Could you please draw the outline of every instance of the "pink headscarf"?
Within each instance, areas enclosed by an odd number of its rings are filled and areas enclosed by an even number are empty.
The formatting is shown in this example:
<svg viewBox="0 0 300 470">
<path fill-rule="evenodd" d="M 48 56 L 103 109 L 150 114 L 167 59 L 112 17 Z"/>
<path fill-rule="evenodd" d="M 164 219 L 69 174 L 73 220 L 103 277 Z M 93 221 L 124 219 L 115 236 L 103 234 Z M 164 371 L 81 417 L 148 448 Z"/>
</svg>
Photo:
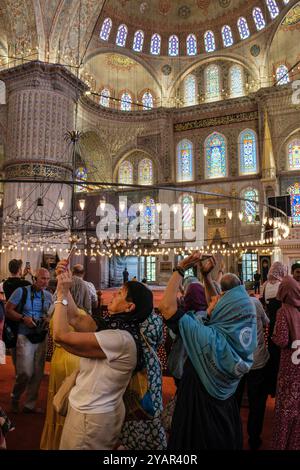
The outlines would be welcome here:
<svg viewBox="0 0 300 470">
<path fill-rule="evenodd" d="M 282 306 L 280 310 L 283 310 L 286 316 L 288 322 L 291 339 L 291 341 L 300 339 L 300 310 L 299 312 L 300 304 L 300 287 L 298 282 L 291 276 L 286 276 L 281 283 L 278 290 L 277 299 L 282 302 Z"/>
<path fill-rule="evenodd" d="M 273 284 L 277 282 L 281 282 L 286 275 L 287 273 L 287 267 L 285 266 L 280 262 L 277 261 L 272 264 L 268 273 L 267 281 Z"/>
</svg>

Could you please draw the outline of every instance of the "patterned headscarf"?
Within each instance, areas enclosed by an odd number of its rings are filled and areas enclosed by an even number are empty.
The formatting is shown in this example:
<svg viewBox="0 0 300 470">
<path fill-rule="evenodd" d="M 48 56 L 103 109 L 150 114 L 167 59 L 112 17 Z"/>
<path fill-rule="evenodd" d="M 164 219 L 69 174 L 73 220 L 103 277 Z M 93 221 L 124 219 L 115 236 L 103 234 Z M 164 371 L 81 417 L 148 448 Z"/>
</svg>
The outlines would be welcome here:
<svg viewBox="0 0 300 470">
<path fill-rule="evenodd" d="M 126 330 L 132 335 L 137 347 L 137 362 L 136 371 L 141 370 L 144 366 L 144 359 L 140 328 L 141 324 L 150 316 L 153 310 L 153 294 L 148 288 L 141 283 L 136 281 L 131 281 L 124 284 L 127 287 L 128 293 L 127 297 L 135 304 L 135 308 L 133 312 L 127 313 L 127 312 L 115 314 L 105 318 L 99 318 L 95 319 L 97 326 L 97 331 L 109 329 L 115 329 Z"/>
<path fill-rule="evenodd" d="M 281 282 L 286 275 L 287 273 L 287 267 L 285 266 L 280 262 L 276 261 L 271 266 L 270 271 L 269 269 L 267 280 L 272 284 L 276 283 L 277 281 Z"/>
<path fill-rule="evenodd" d="M 300 310 L 299 312 L 300 304 L 300 290 L 299 283 L 291 276 L 286 276 L 281 283 L 278 290 L 277 299 L 282 302 L 282 308 L 277 312 L 284 312 L 288 322 L 289 328 L 289 334 L 292 341 L 300 339 Z"/>
</svg>

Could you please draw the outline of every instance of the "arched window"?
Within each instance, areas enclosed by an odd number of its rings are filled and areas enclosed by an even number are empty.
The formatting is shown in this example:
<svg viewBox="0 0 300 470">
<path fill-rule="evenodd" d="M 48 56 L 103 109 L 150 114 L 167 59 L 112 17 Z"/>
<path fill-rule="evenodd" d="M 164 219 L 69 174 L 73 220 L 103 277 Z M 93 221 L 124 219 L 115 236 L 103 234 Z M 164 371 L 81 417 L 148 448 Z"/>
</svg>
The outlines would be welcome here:
<svg viewBox="0 0 300 470">
<path fill-rule="evenodd" d="M 220 99 L 220 83 L 219 68 L 216 64 L 212 64 L 205 68 L 205 93 L 206 101 L 215 101 Z"/>
<path fill-rule="evenodd" d="M 100 33 L 100 38 L 105 41 L 107 41 L 109 38 L 112 26 L 112 21 L 110 18 L 106 18 L 103 22 Z"/>
<path fill-rule="evenodd" d="M 222 27 L 222 36 L 224 47 L 228 47 L 232 45 L 233 43 L 233 39 L 232 32 L 230 26 L 226 25 Z"/>
<path fill-rule="evenodd" d="M 141 232 L 145 234 L 146 235 L 150 233 L 155 223 L 155 214 L 156 208 L 155 203 L 153 198 L 149 196 L 147 196 L 142 200 L 143 208 L 141 216 Z"/>
<path fill-rule="evenodd" d="M 82 181 L 87 181 L 88 175 L 87 169 L 85 167 L 81 166 L 75 170 L 75 180 L 79 182 Z M 82 192 L 87 191 L 87 187 L 86 185 L 80 186 L 82 185 L 76 185 L 75 190 L 77 192 Z"/>
<path fill-rule="evenodd" d="M 195 35 L 193 34 L 189 34 L 187 37 L 186 41 L 187 55 L 192 56 L 196 55 L 197 53 L 197 40 Z"/>
<path fill-rule="evenodd" d="M 296 183 L 294 184 L 288 188 L 287 192 L 291 197 L 291 207 L 292 221 L 293 225 L 300 225 L 300 183 Z"/>
<path fill-rule="evenodd" d="M 177 150 L 177 181 L 180 182 L 189 181 L 193 180 L 193 144 L 189 140 L 185 139 L 178 143 Z"/>
<path fill-rule="evenodd" d="M 148 110 L 153 108 L 153 97 L 150 91 L 148 91 L 144 93 L 142 99 L 143 106 L 143 110 Z"/>
<path fill-rule="evenodd" d="M 290 141 L 287 147 L 288 151 L 288 169 L 291 170 L 300 170 L 300 139 L 298 138 L 299 139 L 294 139 Z"/>
<path fill-rule="evenodd" d="M 133 44 L 133 50 L 137 52 L 141 52 L 143 48 L 144 38 L 144 32 L 140 30 L 139 30 L 135 32 Z"/>
<path fill-rule="evenodd" d="M 241 66 L 237 65 L 233 65 L 230 69 L 230 95 L 232 98 L 237 97 L 243 96 L 244 94 L 244 85 L 243 70 Z"/>
<path fill-rule="evenodd" d="M 211 52 L 215 51 L 215 42 L 214 33 L 211 31 L 207 31 L 204 35 L 204 43 L 206 52 Z"/>
<path fill-rule="evenodd" d="M 241 175 L 253 174 L 257 173 L 257 149 L 256 136 L 255 132 L 249 129 L 246 129 L 240 133 L 239 140 L 239 149 L 240 169 L 239 171 Z"/>
<path fill-rule="evenodd" d="M 197 95 L 196 84 L 196 78 L 194 75 L 190 74 L 185 78 L 184 83 L 184 101 L 186 106 L 188 106 L 195 105 L 197 102 L 197 98 L 196 100 Z"/>
<path fill-rule="evenodd" d="M 256 221 L 256 217 L 259 213 L 259 207 L 257 203 L 258 203 L 259 199 L 258 192 L 256 189 L 252 188 L 247 188 L 241 193 L 241 197 L 245 199 L 247 199 L 247 201 L 241 201 L 241 209 L 244 216 L 243 221 L 249 224 L 257 222 Z"/>
<path fill-rule="evenodd" d="M 138 166 L 138 184 L 141 185 L 152 185 L 153 183 L 153 165 L 151 160 L 147 158 L 141 160 Z"/>
<path fill-rule="evenodd" d="M 109 107 L 110 103 L 110 90 L 106 88 L 105 88 L 101 90 L 100 95 L 100 105 L 104 106 L 105 107 Z"/>
<path fill-rule="evenodd" d="M 122 24 L 123 25 L 120 25 L 117 32 L 116 43 L 117 45 L 121 47 L 125 47 L 126 43 L 127 36 L 128 32 L 128 29 L 126 25 Z"/>
<path fill-rule="evenodd" d="M 248 26 L 247 21 L 244 17 L 240 17 L 237 23 L 240 36 L 241 39 L 245 39 L 249 37 L 250 35 L 249 27 Z"/>
<path fill-rule="evenodd" d="M 161 46 L 161 38 L 159 34 L 155 33 L 154 35 L 153 33 L 151 40 L 150 53 L 154 55 L 158 55 L 160 54 Z"/>
<path fill-rule="evenodd" d="M 128 161 L 127 162 L 126 160 L 122 162 L 119 167 L 119 173 L 118 177 L 119 183 L 126 184 L 133 184 L 133 168 L 132 164 Z"/>
<path fill-rule="evenodd" d="M 262 30 L 265 26 L 265 20 L 262 12 L 260 8 L 259 7 L 255 7 L 252 12 L 253 17 L 256 27 L 256 28 L 258 31 Z"/>
<path fill-rule="evenodd" d="M 266 0 L 266 2 L 271 18 L 273 19 L 278 16 L 279 12 L 279 9 L 275 0 Z"/>
<path fill-rule="evenodd" d="M 227 155 L 225 138 L 223 135 L 216 132 L 214 132 L 206 139 L 205 144 L 206 171 L 207 178 L 215 178 L 226 177 L 227 171 Z"/>
<path fill-rule="evenodd" d="M 127 92 L 125 92 L 121 95 L 120 108 L 123 111 L 131 111 L 132 103 L 132 99 L 131 95 Z"/>
<path fill-rule="evenodd" d="M 194 200 L 193 196 L 188 194 L 183 194 L 185 195 L 181 196 L 180 201 L 182 208 L 182 216 L 183 230 L 194 230 L 195 226 L 195 213 Z"/>
<path fill-rule="evenodd" d="M 283 85 L 289 83 L 289 77 L 288 68 L 283 64 L 281 64 L 276 70 L 276 75 L 277 85 Z"/>
<path fill-rule="evenodd" d="M 178 56 L 179 50 L 179 40 L 177 36 L 175 35 L 173 35 L 169 37 L 168 50 L 169 56 Z"/>
</svg>

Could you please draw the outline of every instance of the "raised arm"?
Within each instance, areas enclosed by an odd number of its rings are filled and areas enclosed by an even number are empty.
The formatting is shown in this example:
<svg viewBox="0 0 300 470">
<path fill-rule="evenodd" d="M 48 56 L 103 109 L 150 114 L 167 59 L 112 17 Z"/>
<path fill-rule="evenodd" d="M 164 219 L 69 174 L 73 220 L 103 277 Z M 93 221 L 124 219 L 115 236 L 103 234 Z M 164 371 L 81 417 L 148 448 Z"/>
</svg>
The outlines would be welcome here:
<svg viewBox="0 0 300 470">
<path fill-rule="evenodd" d="M 211 277 L 211 272 L 214 268 L 216 265 L 216 261 L 214 257 L 212 256 L 206 260 L 201 262 L 200 266 L 200 270 L 202 274 L 205 290 L 206 299 L 208 305 L 211 301 L 211 298 L 217 295 L 218 294 L 213 283 L 213 281 Z"/>
<path fill-rule="evenodd" d="M 69 329 L 70 320 L 68 316 L 69 310 L 69 305 L 63 305 L 62 303 L 58 303 L 55 309 L 53 319 L 53 334 L 54 340 L 70 353 L 83 357 L 90 358 L 106 358 L 105 354 L 100 347 L 98 342 L 94 333 L 74 332 L 70 332 Z M 57 288 L 58 292 L 58 300 L 69 298 L 68 293 L 73 280 L 70 272 L 66 272 L 58 275 L 58 284 Z M 71 310 L 73 310 L 75 306 L 71 305 Z"/>
<path fill-rule="evenodd" d="M 177 293 L 182 281 L 183 275 L 185 270 L 199 263 L 200 256 L 199 252 L 196 252 L 184 259 L 178 264 L 178 268 L 179 268 L 182 274 L 178 271 L 174 271 L 169 281 L 165 291 L 162 299 L 158 307 L 160 311 L 166 320 L 170 318 L 176 313 L 177 309 Z"/>
</svg>

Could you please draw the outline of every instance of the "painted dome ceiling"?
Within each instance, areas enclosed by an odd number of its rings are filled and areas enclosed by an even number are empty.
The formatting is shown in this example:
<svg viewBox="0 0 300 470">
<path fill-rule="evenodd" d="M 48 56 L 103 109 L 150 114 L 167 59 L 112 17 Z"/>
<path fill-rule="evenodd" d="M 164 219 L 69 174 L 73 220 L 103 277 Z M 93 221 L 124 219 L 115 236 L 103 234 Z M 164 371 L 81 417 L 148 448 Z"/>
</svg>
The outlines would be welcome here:
<svg viewBox="0 0 300 470">
<path fill-rule="evenodd" d="M 244 13 L 248 12 L 255 4 L 259 4 L 261 1 L 253 0 L 150 0 L 108 0 L 105 9 L 105 14 L 110 16 L 119 21 L 145 30 L 154 29 L 160 32 L 178 32 L 189 31 L 196 28 L 206 28 L 211 25 L 216 25 L 220 22 L 224 24 L 225 17 L 227 22 L 232 19 L 236 19 Z"/>
</svg>

